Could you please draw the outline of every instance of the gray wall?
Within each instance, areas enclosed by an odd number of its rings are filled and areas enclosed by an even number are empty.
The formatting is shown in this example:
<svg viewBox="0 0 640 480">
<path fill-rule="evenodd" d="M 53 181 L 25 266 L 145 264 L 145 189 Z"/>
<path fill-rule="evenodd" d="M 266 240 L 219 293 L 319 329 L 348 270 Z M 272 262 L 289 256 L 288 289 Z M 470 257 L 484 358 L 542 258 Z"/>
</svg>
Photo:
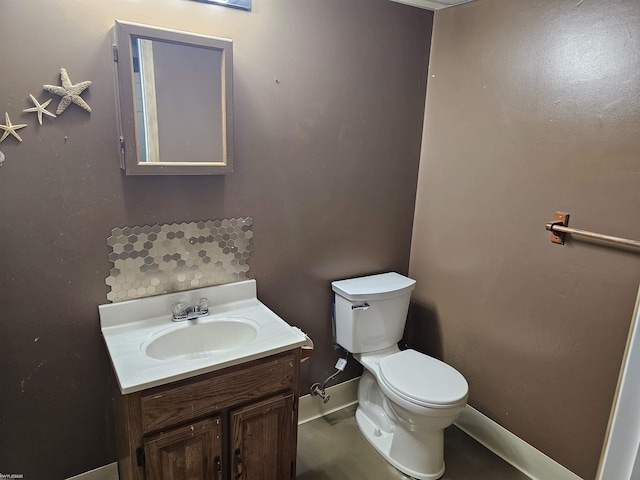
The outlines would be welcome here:
<svg viewBox="0 0 640 480">
<path fill-rule="evenodd" d="M 408 337 L 418 347 L 443 358 L 466 376 L 470 385 L 469 404 L 587 480 L 595 476 L 640 278 L 639 253 L 572 238 L 563 246 L 550 243 L 545 227 L 557 210 L 570 212 L 572 226 L 640 240 L 640 63 L 640 3 L 634 0 L 575 1 L 545 0 L 480 0 L 435 13 L 425 124 L 409 274 L 418 280 Z"/>
<path fill-rule="evenodd" d="M 303 389 L 332 372 L 337 357 L 330 345 L 330 280 L 389 270 L 407 273 L 422 128 L 432 14 L 386 0 L 257 0 L 251 13 L 184 0 L 28 0 L 3 0 L 0 18 L 0 115 L 7 111 L 13 122 L 30 124 L 20 131 L 23 144 L 11 137 L 0 144 L 7 159 L 0 171 L 0 305 L 2 309 L 0 328 L 0 473 L 22 473 L 27 478 L 64 478 L 115 461 L 108 379 L 109 362 L 100 336 L 97 305 L 107 302 L 104 280 L 109 274 L 107 238 L 113 227 L 243 216 L 253 216 L 254 246 L 250 274 L 257 279 L 260 298 L 287 321 L 306 330 L 316 342 L 317 354 L 303 365 Z M 235 103 L 235 172 L 225 177 L 125 177 L 119 168 L 116 140 L 116 116 L 109 34 L 116 18 L 234 39 Z M 41 127 L 33 114 L 20 113 L 31 105 L 29 92 L 43 101 L 54 96 L 42 92 L 42 84 L 59 84 L 60 67 L 66 68 L 73 82 L 94 81 L 83 97 L 93 109 L 90 115 L 73 104 L 55 120 L 47 118 Z M 354 361 L 341 379 L 345 380 L 360 373 Z"/>
</svg>

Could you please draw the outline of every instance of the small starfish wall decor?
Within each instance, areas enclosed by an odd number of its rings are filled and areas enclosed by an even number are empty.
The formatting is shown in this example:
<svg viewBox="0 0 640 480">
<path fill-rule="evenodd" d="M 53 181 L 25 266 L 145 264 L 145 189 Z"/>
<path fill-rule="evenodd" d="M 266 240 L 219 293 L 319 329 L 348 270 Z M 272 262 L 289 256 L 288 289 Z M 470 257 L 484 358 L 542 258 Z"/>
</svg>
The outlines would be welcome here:
<svg viewBox="0 0 640 480">
<path fill-rule="evenodd" d="M 7 112 L 5 112 L 5 125 L 0 125 L 0 129 L 5 131 L 0 139 L 0 142 L 3 142 L 10 134 L 21 142 L 22 142 L 21 137 L 17 134 L 16 130 L 23 128 L 27 126 L 27 124 L 21 124 L 13 125 L 10 120 L 9 116 Z"/>
<path fill-rule="evenodd" d="M 27 109 L 24 109 L 23 112 L 37 112 L 39 124 L 42 125 L 43 113 L 56 119 L 56 115 L 46 110 L 46 108 L 52 100 L 52 99 L 47 100 L 44 104 L 40 104 L 34 96 L 30 94 L 30 97 L 35 106 Z"/>
<path fill-rule="evenodd" d="M 56 113 L 58 115 L 62 114 L 69 105 L 73 103 L 79 106 L 88 112 L 91 112 L 91 108 L 80 96 L 82 92 L 93 83 L 90 81 L 86 81 L 76 84 L 72 84 L 65 68 L 61 68 L 61 80 L 62 86 L 47 85 L 43 85 L 43 89 L 56 95 L 62 97 L 57 108 Z"/>
</svg>

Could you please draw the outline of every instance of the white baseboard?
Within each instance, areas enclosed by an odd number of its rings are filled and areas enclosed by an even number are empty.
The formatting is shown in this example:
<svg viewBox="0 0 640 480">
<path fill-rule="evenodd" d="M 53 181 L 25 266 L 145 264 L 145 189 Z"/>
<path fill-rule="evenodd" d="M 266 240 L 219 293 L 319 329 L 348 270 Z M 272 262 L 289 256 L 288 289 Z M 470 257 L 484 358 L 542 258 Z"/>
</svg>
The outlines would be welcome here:
<svg viewBox="0 0 640 480">
<path fill-rule="evenodd" d="M 467 405 L 455 423 L 456 426 L 497 455 L 533 480 L 581 480 L 581 478 L 552 459 L 472 407 Z"/>
<path fill-rule="evenodd" d="M 84 473 L 71 477 L 65 480 L 118 480 L 119 478 L 118 470 L 116 461 L 114 463 L 106 465 Z"/>
<path fill-rule="evenodd" d="M 357 394 L 358 384 L 360 377 L 326 388 L 326 392 L 330 397 L 330 401 L 325 404 L 319 396 L 313 396 L 309 394 L 300 397 L 299 402 L 299 418 L 298 423 L 302 424 L 357 403 Z"/>
</svg>

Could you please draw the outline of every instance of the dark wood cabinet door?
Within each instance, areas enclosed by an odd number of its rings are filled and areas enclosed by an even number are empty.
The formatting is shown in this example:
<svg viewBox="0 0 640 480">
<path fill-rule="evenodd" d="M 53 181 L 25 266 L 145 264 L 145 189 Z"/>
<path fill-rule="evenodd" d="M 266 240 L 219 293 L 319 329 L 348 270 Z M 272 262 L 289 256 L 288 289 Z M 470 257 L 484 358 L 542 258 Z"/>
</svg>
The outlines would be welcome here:
<svg viewBox="0 0 640 480">
<path fill-rule="evenodd" d="M 295 421 L 293 409 L 293 395 L 278 396 L 243 407 L 231 412 L 231 480 L 284 480 L 294 478 L 295 468 L 293 455 L 295 438 L 293 434 L 293 422 Z"/>
<path fill-rule="evenodd" d="M 146 476 L 147 480 L 222 480 L 222 428 L 220 416 L 195 422 L 160 433 L 144 440 Z"/>
</svg>

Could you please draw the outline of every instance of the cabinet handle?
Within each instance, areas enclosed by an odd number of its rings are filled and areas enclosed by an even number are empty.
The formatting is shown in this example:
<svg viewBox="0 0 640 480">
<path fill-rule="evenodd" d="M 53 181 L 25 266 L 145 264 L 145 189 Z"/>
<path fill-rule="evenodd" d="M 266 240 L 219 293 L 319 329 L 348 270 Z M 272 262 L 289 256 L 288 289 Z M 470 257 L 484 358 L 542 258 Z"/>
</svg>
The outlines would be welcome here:
<svg viewBox="0 0 640 480">
<path fill-rule="evenodd" d="M 234 453 L 235 455 L 236 471 L 235 480 L 237 480 L 242 476 L 243 470 L 243 464 L 241 456 L 241 452 L 239 448 L 237 448 Z"/>
<path fill-rule="evenodd" d="M 214 459 L 214 464 L 216 473 L 218 473 L 222 472 L 221 456 L 216 456 Z"/>
</svg>

